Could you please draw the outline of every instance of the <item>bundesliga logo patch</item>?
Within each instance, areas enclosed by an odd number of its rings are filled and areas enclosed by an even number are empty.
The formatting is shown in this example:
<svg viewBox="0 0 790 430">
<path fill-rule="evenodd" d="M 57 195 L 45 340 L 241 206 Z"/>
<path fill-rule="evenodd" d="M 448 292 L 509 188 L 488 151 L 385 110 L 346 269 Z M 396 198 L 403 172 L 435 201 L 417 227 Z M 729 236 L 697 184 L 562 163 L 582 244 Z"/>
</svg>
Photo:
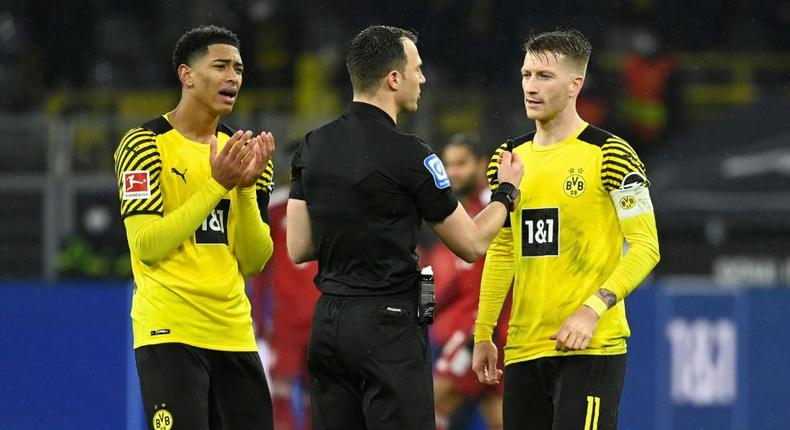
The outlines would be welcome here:
<svg viewBox="0 0 790 430">
<path fill-rule="evenodd" d="M 149 198 L 151 195 L 149 180 L 149 171 L 130 171 L 123 173 L 124 183 L 124 191 L 123 200 L 144 199 Z"/>
</svg>

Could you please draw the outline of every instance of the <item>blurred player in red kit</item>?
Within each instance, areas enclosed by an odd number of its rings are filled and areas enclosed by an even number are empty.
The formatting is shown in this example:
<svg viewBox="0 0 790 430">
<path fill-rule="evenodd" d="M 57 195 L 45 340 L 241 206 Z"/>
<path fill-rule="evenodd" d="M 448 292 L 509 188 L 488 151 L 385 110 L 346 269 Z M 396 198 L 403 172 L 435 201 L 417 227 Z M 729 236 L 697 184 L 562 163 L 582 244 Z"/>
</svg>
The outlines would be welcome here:
<svg viewBox="0 0 790 430">
<path fill-rule="evenodd" d="M 486 386 L 480 384 L 471 367 L 473 343 L 472 334 L 476 313 L 481 276 L 484 264 L 483 258 L 472 264 L 463 261 L 441 243 L 437 243 L 429 252 L 426 265 L 432 265 L 434 270 L 437 305 L 436 319 L 431 329 L 432 341 L 442 349 L 434 368 L 434 389 L 437 430 L 449 429 L 450 416 L 469 400 L 480 400 L 482 412 L 489 429 L 501 429 L 502 385 Z M 442 152 L 442 159 L 451 182 L 452 189 L 468 213 L 473 216 L 482 210 L 491 198 L 486 176 L 487 155 L 475 136 L 463 134 L 453 135 Z M 507 328 L 507 315 L 504 315 L 498 327 L 499 343 L 503 346 Z"/>
<path fill-rule="evenodd" d="M 258 336 L 265 338 L 269 348 L 269 368 L 274 414 L 274 430 L 301 430 L 310 428 L 309 393 L 307 389 L 306 353 L 314 304 L 319 294 L 312 281 L 318 269 L 315 262 L 296 264 L 288 257 L 286 246 L 286 212 L 288 188 L 275 191 L 272 195 L 269 211 L 274 249 L 271 260 L 262 274 L 255 278 L 253 298 L 254 314 Z M 294 394 L 300 392 L 305 395 L 295 398 Z M 271 312 L 264 312 L 265 307 Z"/>
</svg>

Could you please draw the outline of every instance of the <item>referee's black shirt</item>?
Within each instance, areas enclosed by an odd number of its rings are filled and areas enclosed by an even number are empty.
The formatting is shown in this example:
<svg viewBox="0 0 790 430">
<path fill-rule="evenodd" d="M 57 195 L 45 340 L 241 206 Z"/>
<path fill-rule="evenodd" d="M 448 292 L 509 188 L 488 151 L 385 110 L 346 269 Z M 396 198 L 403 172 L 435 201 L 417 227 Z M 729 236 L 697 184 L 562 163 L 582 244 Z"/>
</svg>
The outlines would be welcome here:
<svg viewBox="0 0 790 430">
<path fill-rule="evenodd" d="M 370 104 L 354 102 L 344 114 L 337 119 L 308 133 L 293 158 L 290 198 L 306 201 L 312 227 L 313 241 L 317 249 L 319 266 L 316 284 L 321 292 L 325 294 L 362 296 L 396 294 L 415 288 L 419 273 L 415 249 L 422 218 L 434 222 L 442 221 L 456 209 L 458 202 L 451 192 L 449 180 L 436 154 L 416 136 L 401 131 L 386 112 Z"/>
</svg>

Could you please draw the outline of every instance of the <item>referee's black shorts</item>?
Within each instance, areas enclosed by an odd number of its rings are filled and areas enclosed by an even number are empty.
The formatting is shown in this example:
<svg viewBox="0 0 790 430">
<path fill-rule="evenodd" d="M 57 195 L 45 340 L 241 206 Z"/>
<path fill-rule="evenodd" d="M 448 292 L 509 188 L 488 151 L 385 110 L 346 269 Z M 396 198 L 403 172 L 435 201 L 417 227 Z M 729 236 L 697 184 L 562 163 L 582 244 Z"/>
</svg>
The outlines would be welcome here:
<svg viewBox="0 0 790 430">
<path fill-rule="evenodd" d="M 416 322 L 416 291 L 412 300 L 384 296 L 374 297 L 346 297 L 322 295 L 316 303 L 308 352 L 308 367 L 311 383 L 313 430 L 352 430 L 359 429 L 382 430 L 435 430 L 431 357 L 427 329 Z"/>
<path fill-rule="evenodd" d="M 271 399 L 265 375 L 257 352 L 232 352 L 209 350 L 178 343 L 166 343 L 135 348 L 135 354 L 140 381 L 146 419 L 153 430 L 272 430 L 273 422 Z"/>
<path fill-rule="evenodd" d="M 626 358 L 624 354 L 608 356 L 585 355 L 541 358 L 507 365 L 504 370 L 504 385 L 503 420 L 505 430 L 527 429 L 532 430 L 613 430 L 617 428 L 620 396 L 625 376 Z"/>
</svg>

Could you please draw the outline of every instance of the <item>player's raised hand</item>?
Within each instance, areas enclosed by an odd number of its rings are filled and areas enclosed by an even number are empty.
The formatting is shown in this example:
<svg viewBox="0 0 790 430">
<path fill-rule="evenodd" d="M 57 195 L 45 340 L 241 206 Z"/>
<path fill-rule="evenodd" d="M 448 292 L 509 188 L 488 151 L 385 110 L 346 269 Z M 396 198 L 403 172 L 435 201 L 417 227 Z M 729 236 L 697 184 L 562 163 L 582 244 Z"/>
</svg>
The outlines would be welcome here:
<svg viewBox="0 0 790 430">
<path fill-rule="evenodd" d="M 245 132 L 240 130 L 234 133 L 222 149 L 218 151 L 218 145 L 216 137 L 212 136 L 210 143 L 210 164 L 212 177 L 225 188 L 229 190 L 235 187 L 239 182 L 248 164 L 252 161 L 249 156 L 249 150 L 246 149 L 244 143 L 249 140 L 252 135 L 250 131 Z"/>
<path fill-rule="evenodd" d="M 495 385 L 499 383 L 499 380 L 503 373 L 501 369 L 496 369 L 498 354 L 497 346 L 491 341 L 476 342 L 473 350 L 472 369 L 476 374 L 480 383 L 488 385 Z"/>
<path fill-rule="evenodd" d="M 257 180 L 265 170 L 273 154 L 275 147 L 275 142 L 272 133 L 268 132 L 262 132 L 261 134 L 252 138 L 251 142 L 248 146 L 251 156 L 255 157 L 254 162 L 247 164 L 247 167 L 239 183 L 239 187 L 246 187 L 253 186 Z"/>
<path fill-rule="evenodd" d="M 270 132 L 262 132 L 259 137 L 261 138 L 261 153 L 263 157 L 262 161 L 264 168 L 268 163 L 273 156 L 276 147 L 275 142 L 274 135 Z"/>
<path fill-rule="evenodd" d="M 520 156 L 512 152 L 506 151 L 502 151 L 500 154 L 500 162 L 497 177 L 499 183 L 508 182 L 517 187 L 519 187 L 524 171 L 524 166 Z"/>
<path fill-rule="evenodd" d="M 566 352 L 572 350 L 581 350 L 586 349 L 595 332 L 599 318 L 595 311 L 584 305 L 583 305 L 564 321 L 560 328 L 550 339 L 556 341 L 555 349 L 559 351 Z"/>
</svg>

